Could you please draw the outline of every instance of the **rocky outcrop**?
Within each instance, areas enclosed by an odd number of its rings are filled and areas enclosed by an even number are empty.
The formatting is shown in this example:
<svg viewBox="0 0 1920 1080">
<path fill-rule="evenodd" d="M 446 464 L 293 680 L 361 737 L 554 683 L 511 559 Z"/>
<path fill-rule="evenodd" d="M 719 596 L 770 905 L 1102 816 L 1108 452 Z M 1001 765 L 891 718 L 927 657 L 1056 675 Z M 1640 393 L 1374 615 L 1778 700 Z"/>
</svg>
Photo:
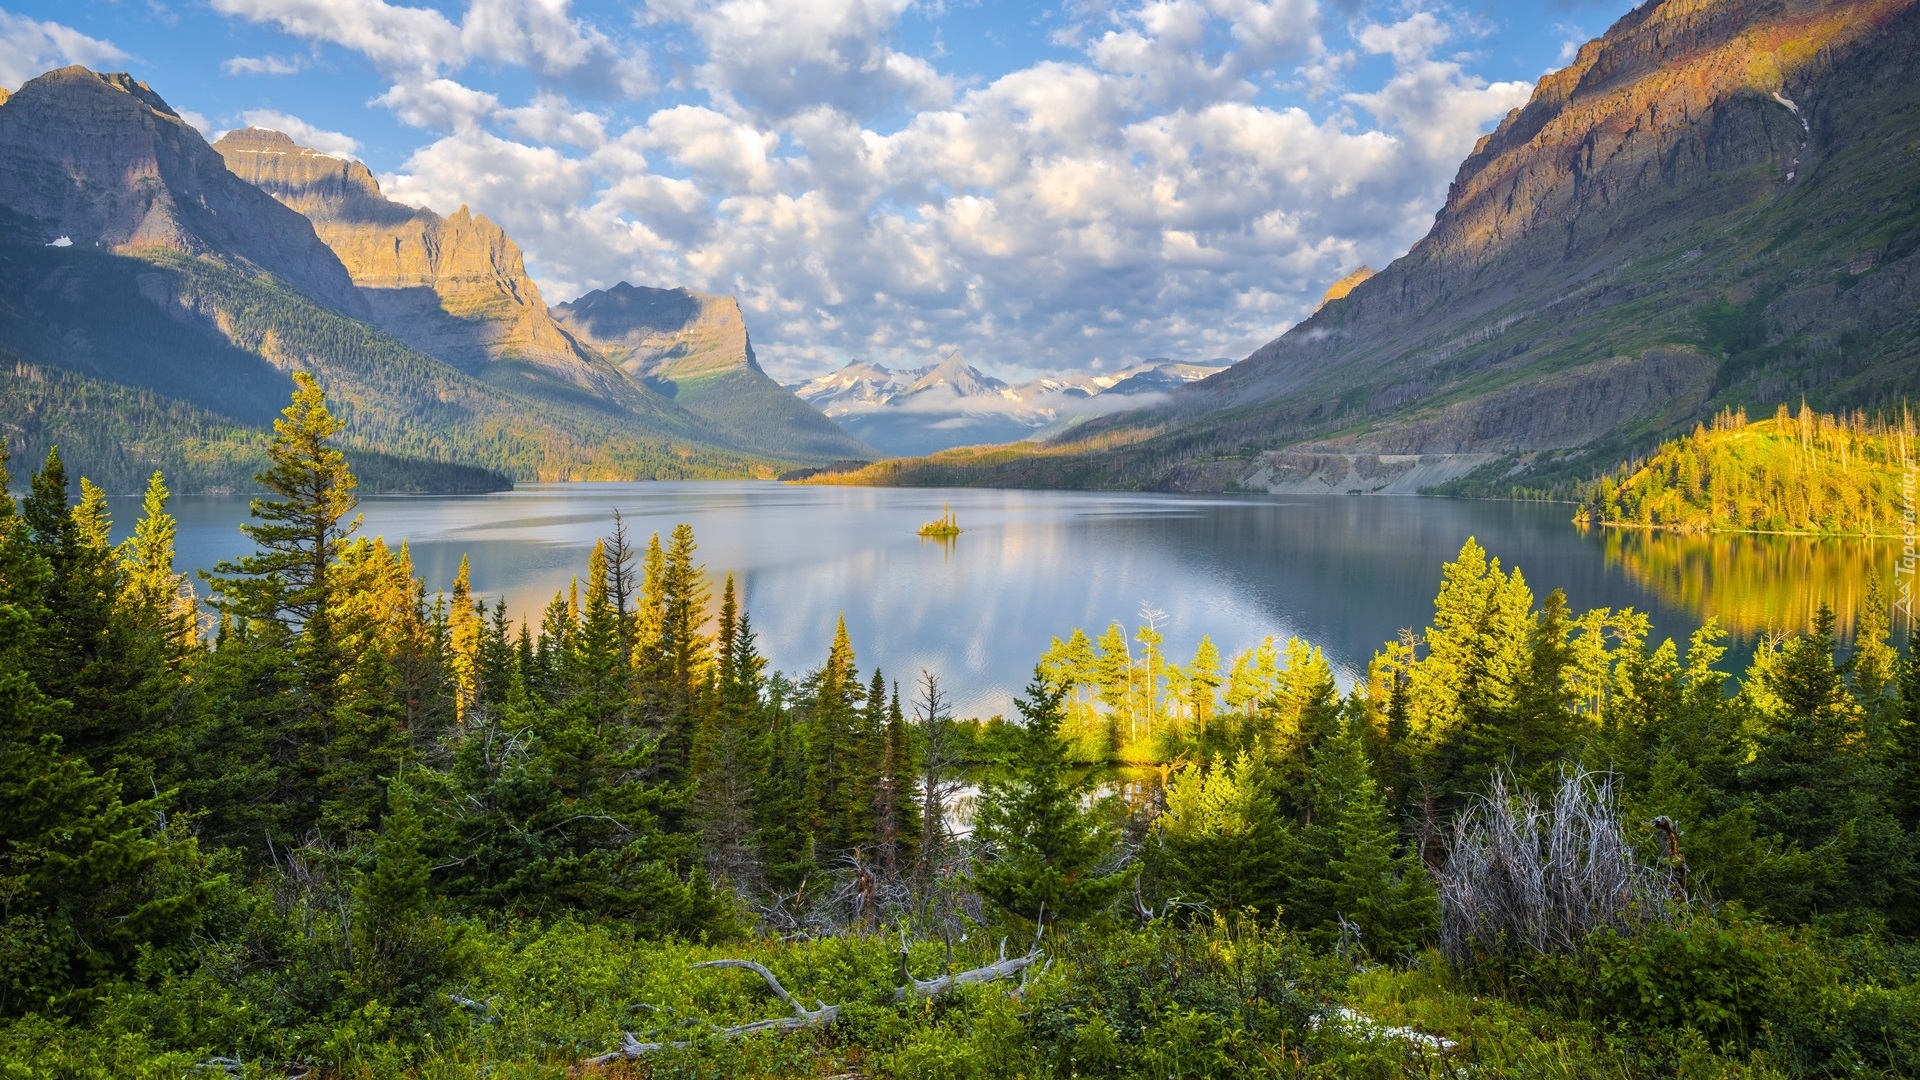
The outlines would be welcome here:
<svg viewBox="0 0 1920 1080">
<path fill-rule="evenodd" d="M 740 306 L 735 297 L 701 294 L 682 288 L 665 289 L 635 286 L 622 282 L 554 307 L 553 318 L 575 342 L 614 365 L 627 376 L 665 396 L 744 445 L 828 458 L 870 460 L 878 454 L 766 374 L 756 360 Z"/>
<path fill-rule="evenodd" d="M 241 268 L 274 275 L 305 294 L 344 313 L 363 317 L 368 311 L 344 267 L 307 220 L 232 174 L 199 134 L 146 85 L 125 74 L 98 74 L 77 65 L 40 75 L 0 104 L 0 206 L 18 216 L 14 224 L 20 243 L 52 243 L 65 236 L 73 245 L 125 252 L 154 248 L 220 259 Z"/>
<path fill-rule="evenodd" d="M 230 131 L 213 145 L 233 173 L 309 219 L 322 240 L 339 257 L 366 300 L 374 322 L 416 348 L 473 372 L 499 361 L 520 361 L 552 376 L 586 388 L 608 389 L 606 373 L 596 370 L 552 320 L 517 246 L 496 223 L 463 207 L 450 217 L 387 200 L 366 165 L 301 146 L 282 133 L 258 127 Z"/>
<path fill-rule="evenodd" d="M 1323 308 L 1329 303 L 1346 297 L 1355 287 L 1374 276 L 1374 271 L 1365 264 L 1331 285 L 1316 306 L 1316 312 Z"/>
<path fill-rule="evenodd" d="M 735 371 L 762 373 L 752 353 L 743 315 L 736 298 L 696 293 L 684 288 L 666 289 L 634 286 L 622 281 L 609 289 L 594 291 L 552 309 L 556 321 L 579 340 L 591 345 L 624 371 L 638 379 L 665 386 L 694 382 Z"/>
</svg>

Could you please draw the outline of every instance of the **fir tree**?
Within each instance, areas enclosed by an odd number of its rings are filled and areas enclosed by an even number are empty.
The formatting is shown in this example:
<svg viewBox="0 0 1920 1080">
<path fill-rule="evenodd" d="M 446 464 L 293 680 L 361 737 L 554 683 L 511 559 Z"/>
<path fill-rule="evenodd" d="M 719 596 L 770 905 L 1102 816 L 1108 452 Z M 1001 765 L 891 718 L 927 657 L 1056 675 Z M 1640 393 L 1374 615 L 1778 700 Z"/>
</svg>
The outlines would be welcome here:
<svg viewBox="0 0 1920 1080">
<path fill-rule="evenodd" d="M 982 896 L 1003 911 L 1028 921 L 1069 922 L 1087 918 L 1108 906 L 1130 882 L 1133 872 L 1110 869 L 1117 840 L 1114 828 L 1080 802 L 1091 781 L 1073 777 L 1060 734 L 1064 695 L 1037 670 L 1025 697 L 1015 701 L 1024 721 L 1016 730 L 1014 749 L 1003 774 L 986 782 L 973 833 L 981 852 L 972 875 Z"/>
<path fill-rule="evenodd" d="M 1296 885 L 1287 908 L 1290 919 L 1328 940 L 1342 935 L 1342 923 L 1358 932 L 1360 947 L 1383 959 L 1414 947 L 1430 938 L 1437 924 L 1437 899 L 1416 852 L 1396 853 L 1398 838 L 1365 756 L 1365 737 L 1359 723 L 1349 722 L 1315 751 L 1311 782 L 1315 819 L 1302 830 L 1295 854 Z"/>
<path fill-rule="evenodd" d="M 449 610 L 449 640 L 446 652 L 453 684 L 456 721 L 464 722 L 480 699 L 481 683 L 482 608 L 477 608 L 470 584 L 470 568 L 468 558 L 463 554 L 454 581 Z"/>
<path fill-rule="evenodd" d="M 1272 794 L 1273 781 L 1265 766 L 1263 751 L 1242 751 L 1232 759 L 1191 767 L 1167 788 L 1165 811 L 1156 819 L 1148 848 L 1148 866 L 1157 888 L 1166 898 L 1203 905 L 1220 914 L 1251 908 L 1269 916 L 1278 908 L 1286 882 L 1284 853 L 1290 833 Z"/>
</svg>

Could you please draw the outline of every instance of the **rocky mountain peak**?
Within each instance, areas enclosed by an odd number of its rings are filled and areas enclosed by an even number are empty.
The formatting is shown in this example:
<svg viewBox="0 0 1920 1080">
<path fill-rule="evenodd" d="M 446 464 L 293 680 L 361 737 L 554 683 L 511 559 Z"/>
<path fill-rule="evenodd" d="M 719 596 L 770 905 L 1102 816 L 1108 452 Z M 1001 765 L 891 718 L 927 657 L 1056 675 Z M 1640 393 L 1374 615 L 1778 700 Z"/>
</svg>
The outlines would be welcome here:
<svg viewBox="0 0 1920 1080">
<path fill-rule="evenodd" d="M 904 401 L 916 395 L 932 393 L 945 393 L 960 398 L 1000 396 L 1010 388 L 1005 382 L 983 374 L 969 364 L 963 354 L 957 348 L 940 362 L 924 372 L 897 397 L 896 401 Z"/>
<path fill-rule="evenodd" d="M 412 346 L 472 371 L 499 360 L 526 361 L 553 378 L 601 390 L 607 373 L 597 372 L 553 322 L 517 246 L 498 225 L 464 205 L 449 217 L 387 199 L 363 162 L 323 154 L 271 129 L 247 128 L 227 133 L 214 145 L 233 173 L 310 219 L 322 240 L 336 253 L 371 306 L 374 321 Z"/>
<path fill-rule="evenodd" d="M 249 127 L 228 131 L 212 145 L 234 173 L 315 222 L 405 220 L 426 212 L 391 202 L 382 195 L 377 181 L 363 163 L 330 155 L 300 145 L 284 133 L 267 128 Z"/>
<path fill-rule="evenodd" d="M 681 288 L 656 288 L 632 285 L 623 281 L 605 290 L 595 290 L 552 310 L 561 325 L 634 376 L 644 379 L 677 381 L 712 377 L 733 369 L 762 373 L 753 352 L 741 309 L 735 297 L 704 294 Z"/>
<path fill-rule="evenodd" d="M 76 66 L 49 72 L 27 82 L 0 107 L 0 204 L 38 225 L 42 244 L 64 234 L 76 245 L 125 252 L 156 248 L 223 259 L 275 275 L 321 302 L 353 315 L 366 311 L 339 259 L 317 238 L 309 221 L 228 172 L 220 155 L 153 90 L 125 73 L 101 74 Z"/>
</svg>

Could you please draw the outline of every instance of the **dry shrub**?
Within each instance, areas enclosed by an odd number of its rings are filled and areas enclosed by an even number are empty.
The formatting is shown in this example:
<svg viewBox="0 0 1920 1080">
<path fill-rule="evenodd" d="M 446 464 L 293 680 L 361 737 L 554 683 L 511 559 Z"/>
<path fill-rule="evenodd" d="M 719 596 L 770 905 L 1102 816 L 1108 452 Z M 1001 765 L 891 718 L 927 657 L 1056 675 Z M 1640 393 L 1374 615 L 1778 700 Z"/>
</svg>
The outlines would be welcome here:
<svg viewBox="0 0 1920 1080">
<path fill-rule="evenodd" d="M 1611 777 L 1571 768 L 1563 774 L 1550 809 L 1543 811 L 1534 797 L 1516 790 L 1509 776 L 1496 772 L 1488 793 L 1456 818 L 1452 846 L 1438 876 L 1442 950 L 1452 964 L 1466 968 L 1485 956 L 1528 950 L 1537 953 L 1573 952 L 1595 931 L 1606 927 L 1626 936 L 1649 921 L 1667 921 L 1674 913 L 1674 885 L 1669 872 L 1644 866 L 1624 835 Z"/>
</svg>

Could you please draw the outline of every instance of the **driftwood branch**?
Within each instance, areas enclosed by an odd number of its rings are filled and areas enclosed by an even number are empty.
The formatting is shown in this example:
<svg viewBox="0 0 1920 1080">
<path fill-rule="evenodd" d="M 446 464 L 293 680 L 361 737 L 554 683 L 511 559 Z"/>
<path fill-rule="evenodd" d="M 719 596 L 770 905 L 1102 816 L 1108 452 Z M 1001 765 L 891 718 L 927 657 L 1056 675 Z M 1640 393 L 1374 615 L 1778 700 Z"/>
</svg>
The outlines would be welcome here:
<svg viewBox="0 0 1920 1080">
<path fill-rule="evenodd" d="M 818 1001 L 811 1011 L 794 999 L 769 968 L 756 962 L 738 959 L 720 959 L 691 965 L 695 968 L 730 968 L 754 972 L 764 980 L 773 994 L 794 1011 L 794 1016 L 772 1018 L 729 1027 L 715 1027 L 710 1034 L 712 1038 L 727 1039 L 768 1032 L 788 1033 L 834 1024 L 843 1007 Z M 993 964 L 923 980 L 914 979 L 907 973 L 904 949 L 899 970 L 906 980 L 894 993 L 894 1002 L 935 997 L 961 986 L 985 984 L 1021 974 L 1044 958 L 1036 933 L 1036 943 L 1026 954 L 1009 958 L 1005 954 L 1005 942 L 1001 942 L 1000 957 Z M 646 1041 L 631 1032 L 623 1034 L 620 1048 L 580 1062 L 581 1067 L 598 1067 L 668 1049 L 683 1049 L 693 1045 L 691 1041 Z"/>
<path fill-rule="evenodd" d="M 1016 975 L 1043 959 L 1043 952 L 1036 947 L 1025 954 L 1009 958 L 1003 955 L 995 963 L 926 980 L 911 979 L 895 991 L 893 1001 L 898 1002 L 936 996 L 960 986 L 984 984 Z"/>
</svg>

